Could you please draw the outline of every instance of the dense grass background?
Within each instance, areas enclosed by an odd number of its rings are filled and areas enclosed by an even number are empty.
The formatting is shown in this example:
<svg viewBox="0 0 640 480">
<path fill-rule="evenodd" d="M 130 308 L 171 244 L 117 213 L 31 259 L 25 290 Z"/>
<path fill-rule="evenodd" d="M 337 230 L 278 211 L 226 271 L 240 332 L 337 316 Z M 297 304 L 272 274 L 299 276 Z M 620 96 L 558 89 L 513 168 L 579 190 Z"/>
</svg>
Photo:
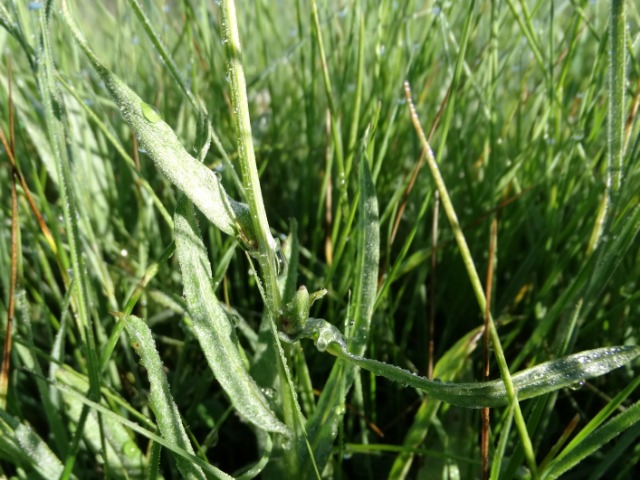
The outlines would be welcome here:
<svg viewBox="0 0 640 480">
<path fill-rule="evenodd" d="M 640 322 L 640 212 L 640 130 L 636 116 L 640 94 L 640 11 L 634 1 L 626 4 L 625 74 L 620 83 L 627 100 L 618 106 L 622 123 L 608 128 L 615 85 L 610 79 L 610 2 L 571 1 L 381 2 L 349 1 L 318 2 L 318 22 L 326 56 L 323 60 L 308 1 L 259 1 L 237 4 L 258 166 L 269 221 L 283 242 L 295 218 L 300 246 L 299 284 L 329 292 L 311 311 L 344 331 L 351 294 L 362 273 L 357 267 L 358 163 L 363 156 L 370 164 L 379 206 L 381 243 L 378 291 L 365 355 L 427 375 L 430 339 L 434 345 L 441 379 L 462 381 L 482 379 L 482 345 L 477 334 L 484 320 L 445 216 L 434 222 L 435 186 L 421 156 L 422 148 L 409 116 L 402 81 L 410 81 L 416 109 L 436 155 L 478 271 L 486 275 L 492 219 L 497 221 L 492 310 L 511 371 L 565 354 L 610 345 L 637 345 Z M 172 221 L 178 194 L 143 152 L 59 15 L 59 4 L 52 2 L 49 25 L 44 28 L 45 4 L 9 1 L 1 8 L 0 124 L 7 139 L 13 125 L 15 160 L 53 237 L 47 238 L 19 186 L 18 281 L 11 362 L 0 452 L 3 475 L 26 475 L 39 462 L 14 452 L 10 438 L 20 421 L 43 439 L 64 465 L 74 454 L 77 478 L 124 477 L 123 471 L 104 465 L 105 441 L 96 425 L 84 427 L 96 436 L 69 447 L 82 405 L 59 394 L 54 371 L 62 363 L 81 375 L 75 385 L 83 392 L 92 373 L 90 357 L 106 355 L 110 334 L 116 340 L 100 379 L 105 407 L 152 430 L 154 418 L 147 401 L 148 379 L 125 335 L 115 336 L 117 317 L 150 265 L 158 265 L 132 311 L 151 327 L 177 405 L 199 456 L 230 474 L 259 459 L 265 440 L 235 414 L 206 364 L 188 319 L 178 261 L 162 257 L 174 236 Z M 421 393 L 363 372 L 348 399 L 326 475 L 338 478 L 480 478 L 480 413 L 430 401 Z M 220 142 L 205 158 L 235 200 L 246 198 L 239 180 L 228 78 L 217 3 L 204 1 L 150 2 L 141 3 L 153 29 L 163 40 L 188 88 L 202 100 Z M 193 155 L 197 144 L 198 110 L 188 101 L 129 4 L 125 0 L 74 5 L 74 15 L 99 59 L 160 113 Z M 627 387 L 619 409 L 638 405 L 638 361 L 606 376 L 522 405 L 541 472 L 571 437 Z M 238 244 L 201 218 L 200 225 L 213 267 L 217 295 L 231 313 L 254 373 L 266 338 L 257 336 L 264 308 L 252 268 Z M 638 415 L 632 423 L 616 427 L 621 434 L 574 468 L 567 478 L 631 478 L 640 457 Z M 519 437 L 506 409 L 495 409 L 491 418 L 491 451 L 506 478 L 527 474 Z M 299 391 L 319 395 L 336 360 L 306 341 L 287 350 Z M 10 299 L 11 218 L 11 168 L 0 168 L 0 313 L 5 323 Z M 60 144 L 69 153 L 79 245 L 72 246 L 56 163 Z M 88 343 L 69 284 L 82 281 L 96 344 Z M 59 90 L 53 111 L 62 122 L 65 140 L 56 144 L 47 123 L 46 97 Z M 45 82 L 41 31 L 46 31 L 57 73 L 52 83 Z M 156 455 L 143 435 L 133 435 L 119 447 Z M 163 452 L 158 470 L 167 478 L 178 475 L 173 457 Z M 87 272 L 80 281 L 69 257 L 77 247 Z M 314 398 L 302 398 L 303 414 L 314 407 Z M 6 150 L 1 150 L 3 167 L 10 166 Z M 616 146 L 623 151 L 617 171 Z M 266 471 L 279 472 L 276 460 Z M 577 431 L 565 431 L 576 419 Z"/>
</svg>

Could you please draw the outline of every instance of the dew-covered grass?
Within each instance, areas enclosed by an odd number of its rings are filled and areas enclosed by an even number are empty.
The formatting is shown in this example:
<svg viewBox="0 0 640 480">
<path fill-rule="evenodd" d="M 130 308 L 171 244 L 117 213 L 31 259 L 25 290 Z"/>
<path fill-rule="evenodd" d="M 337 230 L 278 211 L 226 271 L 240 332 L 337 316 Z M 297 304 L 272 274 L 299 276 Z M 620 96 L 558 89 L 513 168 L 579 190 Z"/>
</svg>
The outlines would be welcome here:
<svg viewBox="0 0 640 480">
<path fill-rule="evenodd" d="M 476 0 L 467 2 L 294 0 L 238 2 L 132 0 L 24 2 L 0 2 L 0 226 L 0 311 L 5 357 L 0 375 L 0 475 L 10 478 L 615 478 L 630 479 L 639 460 L 640 229 L 640 11 L 634 2 Z"/>
</svg>

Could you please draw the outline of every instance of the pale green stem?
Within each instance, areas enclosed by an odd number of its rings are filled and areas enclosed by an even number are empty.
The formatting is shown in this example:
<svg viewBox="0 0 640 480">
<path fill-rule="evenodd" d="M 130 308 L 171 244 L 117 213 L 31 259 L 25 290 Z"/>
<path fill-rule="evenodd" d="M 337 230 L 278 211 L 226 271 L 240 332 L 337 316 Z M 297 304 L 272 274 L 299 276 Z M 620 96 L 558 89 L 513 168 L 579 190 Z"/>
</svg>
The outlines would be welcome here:
<svg viewBox="0 0 640 480">
<path fill-rule="evenodd" d="M 263 201 L 253 145 L 245 78 L 242 63 L 242 52 L 236 16 L 234 0 L 223 0 L 220 7 L 221 14 L 223 43 L 225 41 L 228 58 L 228 74 L 233 112 L 233 118 L 238 139 L 238 153 L 242 176 L 251 215 L 251 220 L 257 242 L 258 262 L 261 268 L 265 289 L 267 308 L 276 315 L 279 311 L 281 306 L 280 295 L 277 284 L 276 243 L 271 234 Z"/>
<path fill-rule="evenodd" d="M 471 253 L 461 228 L 454 208 L 434 155 L 420 124 L 411 96 L 409 83 L 405 81 L 405 93 L 414 125 L 425 153 L 425 158 L 429 167 L 440 195 L 443 208 L 448 218 L 481 312 L 485 312 L 487 303 L 481 281 L 474 264 Z M 496 359 L 506 390 L 507 397 L 514 409 L 516 424 L 518 428 L 529 467 L 531 469 L 533 478 L 538 478 L 532 444 L 527 431 L 526 424 L 517 399 L 517 395 L 492 315 L 489 311 L 488 320 L 489 332 L 494 350 Z"/>
</svg>

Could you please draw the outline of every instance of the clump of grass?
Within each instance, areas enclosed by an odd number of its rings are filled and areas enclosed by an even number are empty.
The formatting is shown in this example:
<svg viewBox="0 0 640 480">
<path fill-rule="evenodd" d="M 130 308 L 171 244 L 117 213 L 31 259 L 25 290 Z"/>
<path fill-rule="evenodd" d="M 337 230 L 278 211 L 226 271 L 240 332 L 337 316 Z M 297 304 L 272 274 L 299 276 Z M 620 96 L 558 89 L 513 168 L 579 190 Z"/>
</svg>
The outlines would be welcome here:
<svg viewBox="0 0 640 480">
<path fill-rule="evenodd" d="M 0 268 L 1 314 L 8 319 L 0 384 L 0 453 L 2 474 L 45 477 L 334 478 L 413 478 L 430 475 L 555 478 L 567 472 L 624 478 L 637 461 L 638 387 L 638 190 L 640 132 L 637 121 L 638 85 L 637 11 L 623 0 L 607 5 L 590 3 L 438 2 L 428 7 L 418 2 L 288 2 L 284 9 L 259 0 L 249 8 L 229 0 L 158 5 L 122 0 L 83 10 L 63 2 L 0 5 L 0 43 L 12 58 L 0 72 L 2 163 Z M 488 335 L 493 352 L 481 352 L 481 335 Z M 472 441 L 483 427 L 488 448 Z M 481 273 L 489 268 L 491 285 L 483 285 Z M 482 376 L 495 363 L 493 380 Z M 441 201 L 445 220 L 436 221 Z"/>
</svg>

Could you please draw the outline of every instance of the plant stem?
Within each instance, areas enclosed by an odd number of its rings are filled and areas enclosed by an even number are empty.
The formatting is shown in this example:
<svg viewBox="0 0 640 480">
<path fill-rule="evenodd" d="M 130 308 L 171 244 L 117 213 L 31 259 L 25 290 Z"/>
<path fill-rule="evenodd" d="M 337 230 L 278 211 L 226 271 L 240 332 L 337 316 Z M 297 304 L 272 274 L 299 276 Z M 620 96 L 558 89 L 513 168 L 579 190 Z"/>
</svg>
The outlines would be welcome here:
<svg viewBox="0 0 640 480">
<path fill-rule="evenodd" d="M 222 33 L 228 57 L 228 74 L 233 112 L 233 117 L 238 143 L 238 152 L 243 182 L 246 192 L 255 236 L 257 240 L 258 260 L 262 273 L 266 296 L 265 300 L 268 310 L 277 314 L 281 306 L 281 301 L 277 283 L 276 252 L 276 243 L 270 232 L 262 195 L 254 151 L 246 90 L 246 83 L 242 63 L 242 53 L 236 15 L 234 0 L 222 0 L 221 5 Z"/>
<path fill-rule="evenodd" d="M 486 312 L 487 301 L 480 278 L 475 267 L 471 253 L 461 228 L 447 189 L 439 170 L 437 162 L 426 137 L 421 127 L 412 99 L 409 83 L 405 81 L 405 93 L 414 125 L 425 154 L 425 158 L 430 169 L 441 198 L 443 208 L 448 218 L 474 292 L 481 311 Z M 534 478 L 538 478 L 532 442 L 527 432 L 526 423 L 518 402 L 516 392 L 496 327 L 490 311 L 487 317 L 490 337 L 494 348 L 495 356 L 510 404 L 513 408 L 515 419 L 520 435 L 528 465 Z"/>
</svg>

